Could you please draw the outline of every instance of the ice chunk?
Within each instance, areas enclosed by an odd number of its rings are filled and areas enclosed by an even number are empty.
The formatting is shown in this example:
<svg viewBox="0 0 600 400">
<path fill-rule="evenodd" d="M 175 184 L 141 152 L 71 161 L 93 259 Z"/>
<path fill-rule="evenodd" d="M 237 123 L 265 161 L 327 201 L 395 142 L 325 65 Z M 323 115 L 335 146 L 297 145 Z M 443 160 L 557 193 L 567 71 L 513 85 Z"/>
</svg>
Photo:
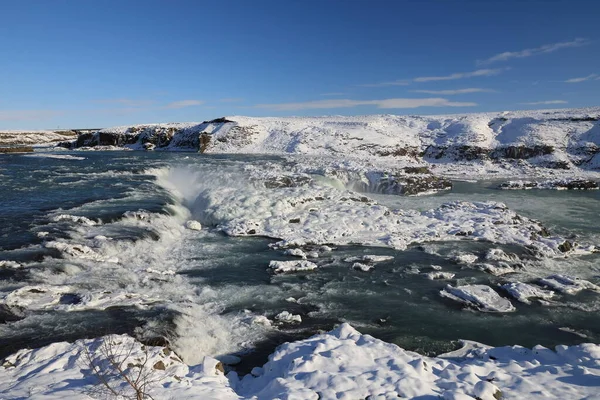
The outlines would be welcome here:
<svg viewBox="0 0 600 400">
<path fill-rule="evenodd" d="M 185 226 L 187 229 L 200 231 L 202 228 L 202 226 L 200 222 L 193 220 L 188 220 L 185 224 Z"/>
<path fill-rule="evenodd" d="M 519 282 L 512 282 L 499 286 L 503 289 L 508 292 L 511 296 L 520 301 L 526 304 L 531 304 L 530 299 L 538 299 L 547 300 L 551 299 L 554 295 L 554 291 L 545 290 L 537 286 L 525 283 Z"/>
<path fill-rule="evenodd" d="M 511 266 L 505 263 L 500 263 L 497 265 L 487 263 L 477 265 L 479 270 L 489 273 L 496 276 L 499 276 L 507 274 L 513 273 L 516 271 Z"/>
<path fill-rule="evenodd" d="M 346 262 L 358 262 L 360 261 L 374 263 L 378 263 L 393 260 L 394 258 L 393 256 L 373 255 L 366 255 L 362 256 L 359 256 L 349 257 L 343 260 Z"/>
<path fill-rule="evenodd" d="M 352 265 L 352 268 L 358 270 L 362 271 L 367 272 L 375 268 L 374 267 L 374 266 L 362 263 L 357 262 Z"/>
<path fill-rule="evenodd" d="M 303 258 L 304 259 L 308 258 L 307 257 L 306 253 L 301 249 L 299 248 L 293 248 L 291 249 L 287 249 L 284 253 L 285 255 L 289 255 Z"/>
<path fill-rule="evenodd" d="M 283 311 L 277 315 L 276 314 L 275 319 L 282 322 L 291 323 L 301 323 L 302 319 L 300 315 L 296 315 L 291 313 L 287 311 Z"/>
<path fill-rule="evenodd" d="M 438 271 L 433 271 L 431 272 L 425 273 L 424 276 L 431 280 L 436 280 L 440 279 L 445 280 L 452 279 L 455 275 L 454 273 Z"/>
<path fill-rule="evenodd" d="M 443 290 L 439 292 L 441 296 L 470 306 L 484 312 L 512 312 L 516 310 L 515 308 L 508 299 L 502 297 L 490 287 L 486 285 L 466 285 L 454 287 L 449 285 Z"/>
<path fill-rule="evenodd" d="M 318 265 L 310 261 L 302 260 L 294 260 L 290 261 L 270 261 L 269 266 L 273 271 L 275 273 L 285 273 L 290 272 L 309 271 L 317 269 Z"/>
<path fill-rule="evenodd" d="M 452 258 L 453 261 L 460 264 L 471 264 L 478 260 L 478 256 L 475 255 L 470 253 L 460 253 L 455 255 Z"/>
<path fill-rule="evenodd" d="M 596 292 L 600 292 L 600 287 L 588 281 L 574 277 L 563 275 L 557 274 L 538 280 L 541 284 L 566 294 L 575 294 L 585 289 L 594 291 Z"/>
</svg>

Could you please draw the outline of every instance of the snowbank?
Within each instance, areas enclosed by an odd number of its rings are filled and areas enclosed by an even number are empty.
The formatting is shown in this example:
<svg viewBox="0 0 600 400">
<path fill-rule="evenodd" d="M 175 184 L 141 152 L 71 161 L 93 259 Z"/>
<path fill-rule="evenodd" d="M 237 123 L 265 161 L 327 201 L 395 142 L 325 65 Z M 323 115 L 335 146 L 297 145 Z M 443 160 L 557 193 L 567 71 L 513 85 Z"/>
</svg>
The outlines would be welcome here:
<svg viewBox="0 0 600 400">
<path fill-rule="evenodd" d="M 80 340 L 74 343 L 55 343 L 40 349 L 20 351 L 6 358 L 0 368 L 0 391 L 9 399 L 86 399 L 91 391 L 101 395 L 105 386 L 99 384 L 98 376 L 102 376 L 110 387 L 121 395 L 132 395 L 131 387 L 123 380 L 123 375 L 132 376 L 143 370 L 149 384 L 145 392 L 154 398 L 207 399 L 352 399 L 426 398 L 495 400 L 499 399 L 596 398 L 600 379 L 600 345 L 591 344 L 572 346 L 557 346 L 555 351 L 537 345 L 531 350 L 519 346 L 492 348 L 472 342 L 464 342 L 463 349 L 434 358 L 422 356 L 358 332 L 345 323 L 335 330 L 303 340 L 285 344 L 276 349 L 264 366 L 254 368 L 251 373 L 239 379 L 234 371 L 224 375 L 228 368 L 214 358 L 206 357 L 197 365 L 190 367 L 168 348 L 145 346 L 124 335 L 115 335 L 89 340 Z M 123 367 L 123 374 L 114 373 L 110 360 Z"/>
</svg>

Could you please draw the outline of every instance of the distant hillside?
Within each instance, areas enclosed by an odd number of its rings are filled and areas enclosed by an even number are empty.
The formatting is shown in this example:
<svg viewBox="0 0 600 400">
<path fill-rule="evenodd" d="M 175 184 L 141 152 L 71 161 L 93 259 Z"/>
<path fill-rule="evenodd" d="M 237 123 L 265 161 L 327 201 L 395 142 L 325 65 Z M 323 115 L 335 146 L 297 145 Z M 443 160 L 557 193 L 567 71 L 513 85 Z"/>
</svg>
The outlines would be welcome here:
<svg viewBox="0 0 600 400">
<path fill-rule="evenodd" d="M 0 146 L 32 145 L 46 144 L 64 141 L 71 141 L 77 137 L 77 132 L 73 131 L 16 131 L 12 130 L 10 131 L 0 131 Z"/>
<path fill-rule="evenodd" d="M 577 166 L 588 169 L 600 168 L 600 108 L 528 111 L 431 116 L 408 116 L 380 115 L 345 117 L 340 116 L 310 117 L 261 118 L 237 116 L 196 123 L 153 124 L 115 127 L 80 135 L 73 146 L 122 146 L 134 149 L 186 150 L 210 153 L 246 153 L 332 155 L 364 159 L 407 158 L 434 162 L 488 160 L 523 160 L 542 167 L 568 169 Z"/>
</svg>

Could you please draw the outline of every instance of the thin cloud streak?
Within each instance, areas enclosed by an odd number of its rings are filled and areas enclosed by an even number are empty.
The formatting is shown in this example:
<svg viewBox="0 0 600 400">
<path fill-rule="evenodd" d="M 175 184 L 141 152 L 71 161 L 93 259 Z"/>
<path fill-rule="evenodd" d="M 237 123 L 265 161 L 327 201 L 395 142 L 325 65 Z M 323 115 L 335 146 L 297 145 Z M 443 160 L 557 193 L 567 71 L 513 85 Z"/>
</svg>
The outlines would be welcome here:
<svg viewBox="0 0 600 400">
<path fill-rule="evenodd" d="M 397 81 L 392 81 L 384 82 L 369 84 L 365 84 L 357 85 L 360 87 L 378 87 L 399 86 L 406 86 L 410 84 L 412 82 L 409 80 L 395 80 Z"/>
<path fill-rule="evenodd" d="M 476 106 L 476 103 L 468 102 L 452 102 L 443 98 L 426 98 L 422 99 L 400 98 L 390 98 L 392 99 L 370 100 L 352 100 L 348 99 L 330 100 L 321 100 L 292 103 L 266 104 L 259 104 L 254 107 L 259 108 L 268 109 L 276 111 L 292 111 L 316 109 L 326 109 L 349 108 L 360 106 L 375 106 L 381 109 L 400 109 L 424 107 L 467 107 Z"/>
<path fill-rule="evenodd" d="M 567 104 L 568 102 L 564 100 L 548 100 L 546 101 L 528 102 L 524 103 L 520 103 L 520 104 L 525 105 L 543 105 L 562 104 Z"/>
<path fill-rule="evenodd" d="M 477 61 L 478 66 L 497 62 L 505 61 L 516 58 L 524 58 L 542 54 L 550 53 L 567 48 L 580 47 L 591 43 L 588 39 L 580 38 L 576 38 L 575 40 L 543 45 L 536 48 L 532 48 L 511 52 L 505 52 L 497 54 L 487 59 Z"/>
<path fill-rule="evenodd" d="M 572 78 L 565 81 L 563 82 L 568 83 L 578 83 L 591 80 L 600 80 L 600 76 L 599 76 L 596 74 L 590 74 L 590 75 L 583 77 Z"/>
<path fill-rule="evenodd" d="M 332 92 L 328 93 L 323 93 L 319 95 L 324 97 L 331 96 L 342 96 L 348 94 L 344 92 Z"/>
<path fill-rule="evenodd" d="M 172 102 L 163 107 L 166 109 L 177 109 L 194 106 L 199 106 L 204 104 L 204 101 L 196 100 L 182 100 L 178 101 Z"/>
<path fill-rule="evenodd" d="M 241 102 L 245 99 L 241 98 L 221 98 L 223 99 L 219 99 L 218 102 L 225 103 L 230 103 Z"/>
<path fill-rule="evenodd" d="M 92 103 L 105 104 L 113 104 L 125 106 L 130 107 L 143 107 L 152 105 L 157 102 L 154 100 L 132 99 L 124 98 L 117 98 L 113 99 L 101 99 L 93 100 Z"/>
<path fill-rule="evenodd" d="M 474 93 L 492 92 L 494 91 L 490 89 L 478 88 L 465 88 L 463 89 L 437 90 L 414 90 L 411 92 L 439 95 L 454 95 Z"/>
<path fill-rule="evenodd" d="M 30 121 L 46 119 L 50 119 L 64 114 L 64 111 L 54 110 L 0 110 L 0 121 Z"/>
<path fill-rule="evenodd" d="M 441 81 L 454 80 L 475 77 L 484 77 L 497 75 L 510 68 L 499 68 L 495 69 L 481 69 L 469 72 L 460 73 L 456 73 L 444 76 L 432 76 L 418 77 L 408 80 L 400 80 L 370 84 L 363 84 L 357 86 L 361 87 L 378 87 L 401 86 L 406 86 L 412 83 L 419 83 L 437 81 Z"/>
<path fill-rule="evenodd" d="M 481 77 L 494 76 L 500 74 L 508 68 L 499 68 L 497 69 L 481 69 L 469 72 L 461 73 L 455 73 L 450 75 L 444 76 L 440 76 L 420 77 L 412 79 L 415 82 L 426 82 L 439 81 L 454 80 L 475 77 Z"/>
</svg>

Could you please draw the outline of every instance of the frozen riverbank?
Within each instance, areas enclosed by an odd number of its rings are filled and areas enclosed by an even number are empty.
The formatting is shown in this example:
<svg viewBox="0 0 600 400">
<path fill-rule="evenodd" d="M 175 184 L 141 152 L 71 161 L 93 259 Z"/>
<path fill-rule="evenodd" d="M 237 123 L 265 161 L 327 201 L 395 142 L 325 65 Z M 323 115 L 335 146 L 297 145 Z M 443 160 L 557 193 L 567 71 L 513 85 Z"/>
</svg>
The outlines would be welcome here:
<svg viewBox="0 0 600 400">
<path fill-rule="evenodd" d="M 513 399 L 595 399 L 600 381 L 600 346 L 592 344 L 573 346 L 558 346 L 553 350 L 539 346 L 532 349 L 517 346 L 494 348 L 466 341 L 462 349 L 437 357 L 425 357 L 360 333 L 348 325 L 344 324 L 330 332 L 280 346 L 263 366 L 254 368 L 251 374 L 240 377 L 225 364 L 235 359 L 218 360 L 206 357 L 194 368 L 184 364 L 177 355 L 167 348 L 143 346 L 127 336 L 114 336 L 68 343 L 56 343 L 41 349 L 22 351 L 4 360 L 0 377 L 0 391 L 6 399 L 86 399 L 90 393 L 132 395 L 140 393 L 159 398 L 200 399 L 381 399 L 404 398 L 482 400 Z M 136 382 L 138 376 L 144 377 Z"/>
</svg>

